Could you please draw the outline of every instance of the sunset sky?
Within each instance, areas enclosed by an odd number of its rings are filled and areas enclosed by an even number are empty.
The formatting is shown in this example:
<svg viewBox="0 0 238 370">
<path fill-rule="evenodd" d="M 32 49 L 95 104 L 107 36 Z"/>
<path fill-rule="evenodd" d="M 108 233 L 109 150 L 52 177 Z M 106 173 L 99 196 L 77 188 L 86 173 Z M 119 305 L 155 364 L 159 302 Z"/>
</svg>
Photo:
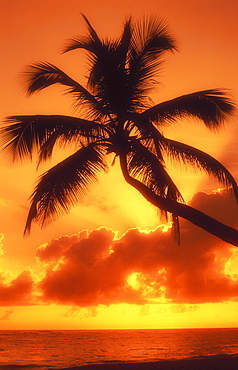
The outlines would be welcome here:
<svg viewBox="0 0 238 370">
<path fill-rule="evenodd" d="M 181 247 L 175 244 L 169 232 L 161 223 L 156 210 L 124 182 L 117 166 L 112 167 L 110 171 L 70 214 L 41 229 L 34 223 L 30 236 L 22 237 L 29 205 L 28 200 L 38 175 L 65 156 L 61 150 L 52 161 L 36 170 L 36 162 L 12 164 L 5 155 L 0 158 L 0 329 L 96 329 L 213 327 L 234 327 L 238 325 L 238 250 L 185 221 L 181 221 Z M 116 37 L 120 35 L 124 21 L 131 15 L 135 19 L 143 15 L 158 15 L 167 21 L 177 41 L 179 52 L 168 55 L 157 91 L 153 98 L 156 103 L 195 91 L 213 88 L 229 88 L 234 99 L 238 102 L 238 2 L 231 0 L 150 0 L 79 0 L 0 0 L 1 82 L 0 95 L 0 119 L 10 115 L 43 114 L 75 114 L 69 97 L 65 96 L 62 88 L 54 86 L 28 98 L 22 85 L 21 74 L 26 65 L 40 61 L 47 61 L 56 65 L 80 82 L 86 72 L 84 53 L 79 50 L 64 54 L 59 54 L 64 40 L 87 33 L 81 13 L 86 15 L 100 35 Z M 221 185 L 204 175 L 168 164 L 173 178 L 187 201 L 193 206 L 238 229 L 238 209 L 233 195 L 221 189 Z M 208 131 L 201 123 L 191 121 L 179 122 L 163 131 L 166 135 L 208 152 L 225 165 L 238 181 L 238 119 L 236 118 L 217 133 Z"/>
</svg>

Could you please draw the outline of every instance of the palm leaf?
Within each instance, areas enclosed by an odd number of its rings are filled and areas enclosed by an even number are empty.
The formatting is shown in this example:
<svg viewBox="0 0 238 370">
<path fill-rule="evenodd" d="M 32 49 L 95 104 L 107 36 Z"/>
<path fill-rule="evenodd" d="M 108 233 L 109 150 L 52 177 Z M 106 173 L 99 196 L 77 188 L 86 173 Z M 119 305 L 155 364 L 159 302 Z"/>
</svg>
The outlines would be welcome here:
<svg viewBox="0 0 238 370">
<path fill-rule="evenodd" d="M 120 110 L 126 110 L 125 106 L 128 106 L 126 99 L 128 95 L 125 88 L 126 82 L 126 77 L 125 68 L 127 60 L 127 56 L 131 38 L 131 21 L 130 19 L 125 23 L 121 37 L 115 40 L 100 40 L 96 32 L 91 25 L 86 17 L 84 16 L 90 34 L 86 37 L 78 37 L 68 41 L 64 49 L 64 52 L 80 48 L 86 49 L 89 53 L 89 58 L 90 72 L 88 78 L 88 85 L 90 89 L 104 108 L 106 108 L 109 113 Z"/>
<path fill-rule="evenodd" d="M 89 52 L 88 56 L 90 71 L 88 78 L 88 86 L 93 90 L 95 95 L 96 90 L 95 87 L 101 75 L 100 64 L 104 62 L 106 58 L 105 55 L 107 55 L 108 49 L 112 48 L 113 45 L 114 44 L 106 41 L 101 41 L 96 32 L 92 26 L 87 18 L 83 14 L 83 17 L 87 25 L 89 33 L 87 36 L 79 36 L 75 38 L 67 40 L 64 48 L 63 49 L 63 53 L 73 50 L 78 49 L 84 49 Z"/>
<path fill-rule="evenodd" d="M 126 165 L 123 165 L 122 169 L 126 180 L 130 183 L 134 183 L 139 184 L 139 188 L 146 189 L 156 195 L 165 199 L 184 202 L 182 196 L 165 169 L 162 162 L 156 158 L 156 156 L 152 153 L 137 140 L 133 140 L 131 147 L 131 151 L 126 154 Z M 174 212 L 171 213 L 172 223 L 172 230 L 173 236 L 179 246 L 180 243 L 180 233 L 178 215 Z M 158 209 L 168 222 L 168 211 L 164 208 L 158 206 Z M 147 191 L 142 191 L 146 198 Z M 121 157 L 121 163 L 123 161 Z"/>
<path fill-rule="evenodd" d="M 124 177 L 127 182 L 141 193 L 150 203 L 163 210 L 170 213 L 183 218 L 189 221 L 195 225 L 226 242 L 235 246 L 238 246 L 238 232 L 237 230 L 222 223 L 207 215 L 202 212 L 191 207 L 185 204 L 180 203 L 170 199 L 162 197 L 156 194 L 150 189 L 145 185 L 136 179 L 132 177 L 128 174 L 126 158 L 125 160 L 125 154 L 120 156 L 120 162 L 122 170 Z"/>
<path fill-rule="evenodd" d="M 214 177 L 221 183 L 228 188 L 232 186 L 237 201 L 238 203 L 238 188 L 235 180 L 229 171 L 218 161 L 208 154 L 200 150 L 188 145 L 169 139 L 164 138 L 163 141 L 160 141 L 160 146 L 164 151 L 169 156 L 174 160 L 178 160 L 184 163 L 184 164 L 188 164 L 195 168 L 206 172 Z"/>
<path fill-rule="evenodd" d="M 137 113 L 133 113 L 129 115 L 129 119 L 130 118 L 126 124 L 126 128 L 131 135 L 135 134 L 135 135 L 141 143 L 161 161 L 161 163 L 164 163 L 163 155 L 162 154 L 160 144 L 160 140 L 165 138 L 164 137 L 151 122 L 147 122 L 142 119 L 141 118 L 141 114 Z"/>
<path fill-rule="evenodd" d="M 100 51 L 102 47 L 102 43 L 95 30 L 90 23 L 86 16 L 82 14 L 83 17 L 88 28 L 89 34 L 88 36 L 82 37 L 81 36 L 71 39 L 67 40 L 65 45 L 63 49 L 63 53 L 74 50 L 80 48 L 82 48 L 96 55 L 98 55 L 99 49 Z"/>
<path fill-rule="evenodd" d="M 91 44 L 91 40 L 88 37 L 84 36 L 76 36 L 76 37 L 66 40 L 64 47 L 62 49 L 62 53 L 65 53 L 73 50 L 80 49 L 84 49 L 90 52 L 93 52 L 93 48 Z"/>
<path fill-rule="evenodd" d="M 56 142 L 60 140 L 65 143 L 69 143 L 76 140 L 86 144 L 92 141 L 106 137 L 106 132 L 103 126 L 93 121 L 90 121 L 74 117 L 58 115 L 36 115 L 32 116 L 12 116 L 7 118 L 6 121 L 7 125 L 1 129 L 1 143 L 4 150 L 8 150 L 14 160 L 27 158 L 31 159 L 34 152 L 38 152 L 40 149 L 40 160 L 45 159 L 51 156 L 53 148 Z"/>
<path fill-rule="evenodd" d="M 30 65 L 24 73 L 27 86 L 27 91 L 30 95 L 45 88 L 57 83 L 75 88 L 75 89 L 80 87 L 84 90 L 77 82 L 72 79 L 65 73 L 57 67 L 52 64 L 45 62 L 41 62 Z"/>
<path fill-rule="evenodd" d="M 144 55 L 150 54 L 154 54 L 155 59 L 157 53 L 159 56 L 161 51 L 170 50 L 176 49 L 176 45 L 175 40 L 171 34 L 168 24 L 162 19 L 156 16 L 147 16 L 140 18 L 137 22 L 133 24 L 132 49 L 140 57 Z"/>
<path fill-rule="evenodd" d="M 75 99 L 76 103 L 76 107 L 83 109 L 88 110 L 90 114 L 96 118 L 100 117 L 100 116 L 108 113 L 105 112 L 100 104 L 91 93 L 80 84 L 71 78 L 65 73 L 60 69 L 52 64 L 45 62 L 41 62 L 30 65 L 24 73 L 27 90 L 28 94 L 31 95 L 36 92 L 40 91 L 52 85 L 56 84 L 60 84 L 69 88 L 65 91 L 72 95 Z"/>
<path fill-rule="evenodd" d="M 164 52 L 176 50 L 175 41 L 171 34 L 166 22 L 156 17 L 142 19 L 134 25 L 133 29 L 130 52 L 129 53 L 129 86 L 131 87 L 133 99 L 132 102 L 136 108 L 136 102 L 139 97 L 145 98 L 144 97 L 154 85 L 155 74 L 160 71 L 163 63 Z"/>
<path fill-rule="evenodd" d="M 235 103 L 227 96 L 226 91 L 219 89 L 212 89 L 210 90 L 201 91 L 179 97 L 156 105 L 140 114 L 140 119 L 143 120 L 152 122 L 156 122 L 159 124 L 163 124 L 188 117 L 194 117 L 203 121 L 208 128 L 215 129 L 223 123 L 226 118 L 232 115 L 235 111 Z"/>
<path fill-rule="evenodd" d="M 118 41 L 118 56 L 120 60 L 120 65 L 121 63 L 122 68 L 125 68 L 128 60 L 128 53 L 131 41 L 132 35 L 132 29 L 131 18 L 129 18 L 125 23 L 124 25 L 122 34 L 119 40 Z"/>
<path fill-rule="evenodd" d="M 82 148 L 43 174 L 40 178 L 31 197 L 31 205 L 25 228 L 25 233 L 29 232 L 33 220 L 39 221 L 42 227 L 46 225 L 49 222 L 57 218 L 64 213 L 68 213 L 70 208 L 76 204 L 79 200 L 97 180 L 100 173 L 107 170 L 107 166 L 103 159 L 104 152 L 102 147 L 96 147 L 92 144 Z"/>
<path fill-rule="evenodd" d="M 131 141 L 131 149 L 128 153 L 127 157 L 128 163 L 128 170 L 130 175 L 134 177 L 139 179 L 142 183 L 152 190 L 155 194 L 175 200 L 180 201 L 184 201 L 179 191 L 166 171 L 162 162 L 151 152 L 136 139 Z"/>
<path fill-rule="evenodd" d="M 88 87 L 95 97 L 98 104 L 100 103 L 101 110 L 110 114 L 116 110 L 118 105 L 122 109 L 124 109 L 125 101 L 124 97 L 126 94 L 124 87 L 125 83 L 125 72 L 124 67 L 126 58 L 125 53 L 126 44 L 129 32 L 129 28 L 127 25 L 123 36 L 123 40 L 114 40 L 116 41 L 105 40 L 98 44 L 91 38 L 83 40 L 81 39 L 73 40 L 71 46 L 67 49 L 75 49 L 78 47 L 82 47 L 89 51 L 89 64 Z M 119 102 L 123 99 L 122 103 Z"/>
<path fill-rule="evenodd" d="M 183 143 L 173 140 L 166 138 L 149 122 L 147 125 L 147 132 L 148 138 L 144 139 L 145 138 L 140 139 L 144 146 L 146 147 L 158 158 L 163 161 L 164 159 L 164 153 L 173 160 L 178 161 L 191 166 L 202 171 L 205 171 L 208 175 L 212 176 L 220 182 L 224 186 L 228 188 L 232 187 L 236 198 L 238 202 L 238 190 L 237 185 L 235 180 L 227 168 L 214 158 L 208 154 L 198 149 Z M 138 120 L 137 124 L 143 132 L 143 125 L 141 126 Z"/>
<path fill-rule="evenodd" d="M 127 72 L 125 68 L 126 58 L 126 44 L 127 40 L 123 40 L 124 46 L 118 39 L 116 41 L 105 44 L 101 54 L 92 61 L 91 69 L 88 81 L 89 87 L 90 89 L 107 112 L 119 115 L 127 111 L 131 101 L 129 94 L 128 83 L 127 78 L 128 80 Z"/>
</svg>

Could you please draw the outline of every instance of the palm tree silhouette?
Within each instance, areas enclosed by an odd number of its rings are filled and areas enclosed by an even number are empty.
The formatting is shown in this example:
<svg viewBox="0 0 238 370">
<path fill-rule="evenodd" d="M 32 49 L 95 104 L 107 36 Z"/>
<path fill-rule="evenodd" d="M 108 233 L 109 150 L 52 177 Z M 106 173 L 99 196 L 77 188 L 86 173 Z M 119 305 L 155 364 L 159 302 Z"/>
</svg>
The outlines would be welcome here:
<svg viewBox="0 0 238 370">
<path fill-rule="evenodd" d="M 117 39 L 101 39 L 84 15 L 88 31 L 87 36 L 75 38 L 67 41 L 63 52 L 79 49 L 87 50 L 89 70 L 86 88 L 71 78 L 61 70 L 50 63 L 42 62 L 30 65 L 26 72 L 27 90 L 30 95 L 54 84 L 64 85 L 75 100 L 82 118 L 58 115 L 43 115 L 11 116 L 6 119 L 6 124 L 1 131 L 3 148 L 11 151 L 14 160 L 32 157 L 34 152 L 38 151 L 38 164 L 50 158 L 55 144 L 75 144 L 77 149 L 74 153 L 40 176 L 39 180 L 31 196 L 31 205 L 26 225 L 25 232 L 29 232 L 33 220 L 37 221 L 43 226 L 62 214 L 69 211 L 70 207 L 78 202 L 80 197 L 96 182 L 100 174 L 108 170 L 107 156 L 114 160 L 118 158 L 125 180 L 142 194 L 146 199 L 172 218 L 174 229 L 179 240 L 179 230 L 178 217 L 182 217 L 227 242 L 238 246 L 238 231 L 185 204 L 181 194 L 165 169 L 165 159 L 169 157 L 202 170 L 213 176 L 227 188 L 233 188 L 236 199 L 238 199 L 237 183 L 227 169 L 211 156 L 191 146 L 166 138 L 161 132 L 161 126 L 192 116 L 202 121 L 209 129 L 217 129 L 235 110 L 234 104 L 225 91 L 217 89 L 196 92 L 154 105 L 148 95 L 156 84 L 154 79 L 162 66 L 166 52 L 176 50 L 176 45 L 166 23 L 155 17 L 141 19 L 134 23 L 131 18 L 125 22 L 121 36 Z"/>
</svg>

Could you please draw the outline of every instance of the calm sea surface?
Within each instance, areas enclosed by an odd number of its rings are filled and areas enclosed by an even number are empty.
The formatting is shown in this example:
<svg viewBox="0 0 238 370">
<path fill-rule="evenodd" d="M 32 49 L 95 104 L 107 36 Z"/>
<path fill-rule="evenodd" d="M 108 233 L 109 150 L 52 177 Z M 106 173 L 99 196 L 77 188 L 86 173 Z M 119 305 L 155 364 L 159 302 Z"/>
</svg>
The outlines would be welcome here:
<svg viewBox="0 0 238 370">
<path fill-rule="evenodd" d="M 186 329 L 172 330 L 123 330 L 71 331 L 0 331 L 0 365 L 37 365 L 43 368 L 41 369 L 58 368 L 91 364 L 125 362 L 142 362 L 157 361 L 165 359 L 179 359 L 200 356 L 204 356 L 228 354 L 229 355 L 238 353 L 238 329 Z"/>
</svg>

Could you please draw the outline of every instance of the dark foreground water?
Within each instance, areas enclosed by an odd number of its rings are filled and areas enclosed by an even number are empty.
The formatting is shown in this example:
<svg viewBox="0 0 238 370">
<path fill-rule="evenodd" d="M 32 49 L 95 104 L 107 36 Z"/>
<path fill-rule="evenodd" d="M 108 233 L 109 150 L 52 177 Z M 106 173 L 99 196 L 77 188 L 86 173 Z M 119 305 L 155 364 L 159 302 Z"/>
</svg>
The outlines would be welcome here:
<svg viewBox="0 0 238 370">
<path fill-rule="evenodd" d="M 238 329 L 184 329 L 172 330 L 168 329 L 166 330 L 132 330 L 62 331 L 0 331 L 0 365 L 1 369 L 21 369 L 25 368 L 32 369 L 36 366 L 40 369 L 58 369 L 93 364 L 140 363 L 155 362 L 163 360 L 175 360 L 191 358 L 197 358 L 213 356 L 234 355 L 238 355 Z"/>
</svg>

